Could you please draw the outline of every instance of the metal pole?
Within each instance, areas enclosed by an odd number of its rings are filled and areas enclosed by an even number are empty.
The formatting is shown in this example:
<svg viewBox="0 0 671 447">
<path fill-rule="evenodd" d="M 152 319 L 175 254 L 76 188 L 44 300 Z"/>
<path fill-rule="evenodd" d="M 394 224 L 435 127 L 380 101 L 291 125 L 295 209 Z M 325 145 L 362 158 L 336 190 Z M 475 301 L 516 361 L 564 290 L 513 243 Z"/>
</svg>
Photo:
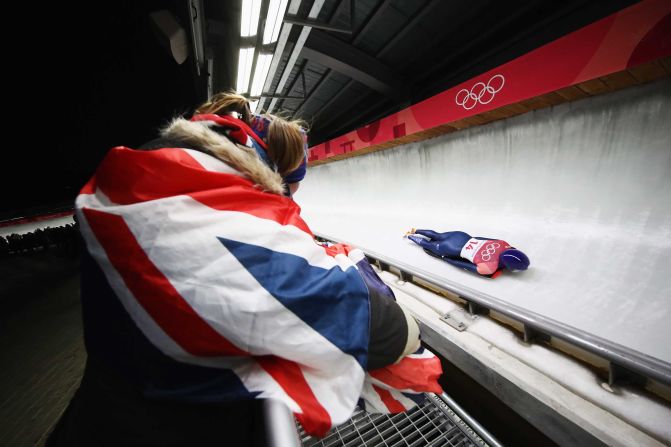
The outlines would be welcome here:
<svg viewBox="0 0 671 447">
<path fill-rule="evenodd" d="M 489 446 L 496 447 L 503 447 L 503 445 L 481 425 L 459 406 L 450 396 L 443 392 L 439 396 L 452 410 L 460 418 L 478 434 Z"/>
<path fill-rule="evenodd" d="M 273 399 L 265 399 L 263 402 L 263 407 L 264 423 L 266 431 L 266 438 L 268 447 L 300 447 L 301 444 L 296 427 L 293 415 L 287 406 L 280 401 Z"/>
</svg>

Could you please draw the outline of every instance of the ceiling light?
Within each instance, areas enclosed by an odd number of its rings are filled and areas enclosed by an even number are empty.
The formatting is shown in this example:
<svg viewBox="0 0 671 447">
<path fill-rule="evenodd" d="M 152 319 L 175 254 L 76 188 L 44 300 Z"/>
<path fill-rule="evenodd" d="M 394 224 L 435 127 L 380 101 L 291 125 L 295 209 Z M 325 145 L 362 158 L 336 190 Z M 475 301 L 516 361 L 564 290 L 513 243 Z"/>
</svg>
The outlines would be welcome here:
<svg viewBox="0 0 671 447">
<path fill-rule="evenodd" d="M 270 66 L 271 61 L 273 56 L 272 54 L 260 54 L 257 59 L 256 67 L 254 75 L 251 89 L 250 96 L 255 97 L 260 95 L 266 79 Z"/>
<path fill-rule="evenodd" d="M 277 41 L 282 24 L 283 18 L 286 10 L 287 0 L 270 0 L 263 38 L 263 45 Z"/>
<path fill-rule="evenodd" d="M 241 16 L 241 36 L 244 37 L 256 35 L 257 31 L 261 4 L 261 0 L 243 0 Z"/>
<path fill-rule="evenodd" d="M 241 48 L 239 53 L 238 70 L 237 84 L 236 89 L 238 93 L 245 93 L 248 89 L 254 53 L 254 48 Z"/>
<path fill-rule="evenodd" d="M 258 105 L 259 101 L 257 100 L 250 100 L 249 103 L 249 105 L 251 113 L 256 113 L 256 109 Z"/>
</svg>

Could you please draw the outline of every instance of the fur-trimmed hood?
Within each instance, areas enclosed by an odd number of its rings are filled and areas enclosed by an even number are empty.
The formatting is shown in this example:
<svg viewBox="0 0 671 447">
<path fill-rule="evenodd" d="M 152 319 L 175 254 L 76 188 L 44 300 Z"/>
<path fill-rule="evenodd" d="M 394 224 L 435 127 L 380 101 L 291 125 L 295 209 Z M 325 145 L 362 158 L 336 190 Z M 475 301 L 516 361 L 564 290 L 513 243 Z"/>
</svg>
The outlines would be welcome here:
<svg viewBox="0 0 671 447">
<path fill-rule="evenodd" d="M 253 148 L 234 143 L 225 136 L 210 128 L 211 123 L 204 121 L 193 122 L 182 118 L 176 118 L 161 131 L 161 136 L 167 139 L 183 141 L 188 147 L 206 152 L 227 164 L 236 170 L 242 175 L 256 184 L 265 191 L 281 195 L 285 192 L 282 177 L 267 166 L 259 157 Z"/>
</svg>

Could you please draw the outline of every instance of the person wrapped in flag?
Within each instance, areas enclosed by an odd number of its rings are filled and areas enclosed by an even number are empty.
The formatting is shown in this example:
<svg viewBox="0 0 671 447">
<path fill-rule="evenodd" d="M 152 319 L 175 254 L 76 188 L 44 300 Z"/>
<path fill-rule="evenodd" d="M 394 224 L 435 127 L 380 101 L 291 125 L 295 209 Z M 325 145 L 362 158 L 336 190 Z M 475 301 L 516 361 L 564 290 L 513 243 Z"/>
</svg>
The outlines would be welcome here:
<svg viewBox="0 0 671 447">
<path fill-rule="evenodd" d="M 244 119 L 248 107 L 244 97 L 223 93 L 204 104 L 191 119 L 177 118 L 161 131 L 161 137 L 137 149 L 117 147 L 110 150 L 76 200 L 76 212 L 86 249 L 82 259 L 81 293 L 87 363 L 81 385 L 49 439 L 48 445 L 215 445 L 246 445 L 252 442 L 259 423 L 255 399 L 277 399 L 287 404 L 309 434 L 321 435 L 348 418 L 361 398 L 377 411 L 403 411 L 423 391 L 439 392 L 440 361 L 419 346 L 419 329 L 414 319 L 402 308 L 359 251 L 344 247 L 329 250 L 317 244 L 298 207 L 287 195 L 283 177 L 299 168 L 304 158 L 304 140 L 297 124 L 277 118 L 270 130 L 288 134 L 281 146 L 265 146 Z"/>
<path fill-rule="evenodd" d="M 473 237 L 462 231 L 452 231 L 440 233 L 430 230 L 413 228 L 405 234 L 407 238 L 421 247 L 429 254 L 442 259 L 448 263 L 479 274 L 485 276 L 496 277 L 505 269 L 512 271 L 526 270 L 530 263 L 529 258 L 522 252 L 516 249 L 505 241 L 493 238 L 479 237 Z"/>
</svg>

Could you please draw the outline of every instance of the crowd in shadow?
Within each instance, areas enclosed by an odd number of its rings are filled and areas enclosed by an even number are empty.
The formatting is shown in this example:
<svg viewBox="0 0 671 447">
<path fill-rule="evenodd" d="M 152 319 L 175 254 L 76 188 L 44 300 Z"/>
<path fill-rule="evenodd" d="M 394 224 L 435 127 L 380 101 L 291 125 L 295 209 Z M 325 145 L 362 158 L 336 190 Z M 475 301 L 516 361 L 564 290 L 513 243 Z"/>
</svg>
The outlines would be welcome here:
<svg viewBox="0 0 671 447">
<path fill-rule="evenodd" d="M 75 222 L 64 226 L 54 227 L 47 227 L 43 229 L 38 229 L 32 232 L 21 234 L 12 234 L 5 236 L 0 236 L 0 257 L 6 257 L 20 255 L 26 255 L 48 251 L 60 255 L 70 257 L 75 257 L 79 252 L 79 241 L 78 226 Z"/>
</svg>

